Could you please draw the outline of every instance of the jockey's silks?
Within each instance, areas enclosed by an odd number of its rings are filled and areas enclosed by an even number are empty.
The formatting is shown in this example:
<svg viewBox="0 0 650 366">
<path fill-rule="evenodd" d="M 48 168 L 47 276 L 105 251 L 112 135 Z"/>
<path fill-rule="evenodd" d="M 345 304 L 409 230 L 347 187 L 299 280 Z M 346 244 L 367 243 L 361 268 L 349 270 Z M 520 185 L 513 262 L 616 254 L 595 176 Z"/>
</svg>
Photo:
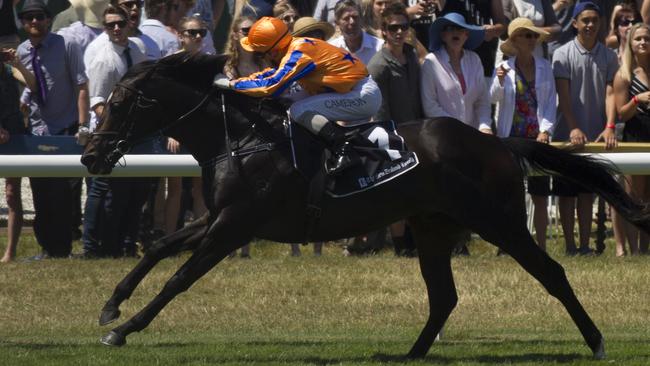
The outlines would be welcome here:
<svg viewBox="0 0 650 366">
<path fill-rule="evenodd" d="M 368 76 L 368 72 L 363 62 L 344 49 L 339 48 L 319 39 L 298 37 L 293 39 L 289 46 L 286 54 L 281 61 L 277 69 L 269 68 L 246 77 L 234 80 L 234 89 L 245 94 L 258 97 L 279 95 L 295 81 L 299 83 L 306 91 L 313 95 L 325 92 L 334 92 L 345 93 L 350 91 L 359 81 Z"/>
</svg>

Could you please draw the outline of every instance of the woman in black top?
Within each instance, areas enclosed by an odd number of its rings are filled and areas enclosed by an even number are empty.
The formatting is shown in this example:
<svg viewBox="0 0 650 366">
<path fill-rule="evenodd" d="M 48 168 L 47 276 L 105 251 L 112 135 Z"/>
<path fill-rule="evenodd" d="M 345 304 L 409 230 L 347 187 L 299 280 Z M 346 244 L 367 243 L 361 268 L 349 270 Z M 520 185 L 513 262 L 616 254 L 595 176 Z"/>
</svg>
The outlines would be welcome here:
<svg viewBox="0 0 650 366">
<path fill-rule="evenodd" d="M 650 81 L 650 27 L 642 23 L 636 23 L 629 31 L 620 68 L 614 79 L 614 89 L 616 109 L 620 119 L 625 124 L 623 135 L 623 141 L 632 142 L 650 142 Z M 627 176 L 626 189 L 633 197 L 647 202 L 650 198 L 648 192 L 650 188 L 647 176 Z M 628 225 L 628 238 L 630 242 L 630 253 L 635 254 L 639 251 L 648 252 L 648 237 Z M 615 128 L 615 126 L 607 126 L 607 128 Z"/>
</svg>

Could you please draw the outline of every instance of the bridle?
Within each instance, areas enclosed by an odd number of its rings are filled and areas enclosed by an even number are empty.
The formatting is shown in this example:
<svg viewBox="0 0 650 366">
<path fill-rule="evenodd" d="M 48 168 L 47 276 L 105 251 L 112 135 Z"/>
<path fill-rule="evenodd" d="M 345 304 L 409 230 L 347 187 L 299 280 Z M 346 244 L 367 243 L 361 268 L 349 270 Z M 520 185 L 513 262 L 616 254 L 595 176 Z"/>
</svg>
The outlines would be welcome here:
<svg viewBox="0 0 650 366">
<path fill-rule="evenodd" d="M 129 152 L 133 146 L 135 146 L 156 136 L 161 136 L 167 131 L 176 126 L 182 122 L 205 105 L 212 95 L 216 88 L 210 88 L 204 95 L 200 102 L 188 111 L 167 125 L 164 124 L 156 130 L 146 135 L 139 137 L 134 137 L 135 120 L 134 118 L 136 109 L 144 110 L 155 108 L 162 108 L 161 103 L 155 98 L 148 97 L 139 89 L 121 82 L 116 84 L 116 88 L 123 88 L 135 94 L 136 96 L 135 100 L 130 106 L 124 122 L 120 127 L 118 131 L 96 131 L 91 135 L 104 136 L 124 136 L 124 139 L 118 140 L 115 144 L 115 148 L 106 155 L 106 161 L 112 166 L 116 164 L 120 158 Z M 107 101 L 108 105 L 112 96 Z M 149 75 L 145 78 L 148 79 Z"/>
<path fill-rule="evenodd" d="M 214 87 L 210 88 L 204 95 L 199 103 L 178 118 L 166 125 L 164 124 L 156 130 L 142 137 L 134 137 L 133 131 L 135 126 L 134 113 L 136 108 L 143 109 L 147 109 L 156 107 L 162 108 L 161 103 L 155 98 L 148 97 L 139 89 L 121 82 L 119 82 L 115 87 L 125 89 L 135 94 L 136 98 L 130 107 L 125 121 L 120 127 L 118 131 L 97 131 L 92 134 L 97 135 L 126 136 L 122 139 L 117 141 L 113 150 L 107 153 L 105 160 L 110 166 L 114 166 L 117 162 L 135 146 L 156 136 L 161 136 L 167 131 L 175 127 L 204 106 L 218 89 Z M 258 153 L 261 152 L 274 150 L 277 146 L 276 142 L 267 142 L 248 147 L 231 148 L 231 143 L 226 115 L 226 105 L 224 93 L 220 93 L 221 111 L 223 115 L 224 133 L 226 152 L 205 161 L 200 161 L 199 166 L 206 166 L 222 162 L 227 160 L 230 169 L 235 169 L 237 165 L 233 162 L 235 158 Z M 256 128 L 256 124 L 251 124 L 251 129 L 255 134 Z M 261 123 L 259 128 L 263 128 Z"/>
<path fill-rule="evenodd" d="M 238 146 L 232 150 L 227 119 L 225 94 L 216 87 L 211 87 L 203 96 L 200 102 L 169 124 L 161 123 L 155 131 L 140 137 L 134 136 L 135 122 L 135 112 L 139 110 L 156 108 L 163 109 L 162 103 L 157 99 L 146 96 L 142 90 L 122 82 L 118 82 L 114 90 L 121 88 L 129 91 L 135 95 L 135 99 L 130 105 L 126 119 L 117 131 L 96 131 L 91 135 L 104 136 L 124 136 L 124 138 L 117 141 L 111 151 L 106 154 L 105 161 L 109 166 L 113 166 L 135 146 L 156 136 L 162 136 L 167 131 L 175 127 L 196 112 L 203 108 L 215 93 L 220 93 L 221 111 L 223 115 L 224 133 L 226 152 L 204 161 L 199 161 L 199 166 L 207 166 L 219 163 L 227 160 L 230 168 L 236 168 L 235 158 L 272 150 L 278 146 L 276 142 L 266 142 L 252 146 Z M 271 127 L 262 123 L 256 128 L 258 124 L 254 123 L 249 127 L 253 134 L 257 134 L 261 130 L 267 130 Z M 155 63 L 140 81 L 145 82 L 149 80 L 155 72 L 159 64 Z M 114 94 L 110 95 L 106 103 L 109 104 Z M 257 109 L 261 109 L 262 103 L 261 99 Z M 268 131 L 262 135 L 269 135 Z"/>
</svg>

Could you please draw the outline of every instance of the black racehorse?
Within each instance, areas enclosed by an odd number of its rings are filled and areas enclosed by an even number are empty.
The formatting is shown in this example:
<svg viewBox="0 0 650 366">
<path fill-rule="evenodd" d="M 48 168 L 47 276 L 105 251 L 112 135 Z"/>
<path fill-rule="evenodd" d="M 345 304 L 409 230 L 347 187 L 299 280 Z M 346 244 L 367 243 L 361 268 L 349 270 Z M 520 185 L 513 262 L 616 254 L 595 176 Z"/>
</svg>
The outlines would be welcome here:
<svg viewBox="0 0 650 366">
<path fill-rule="evenodd" d="M 289 243 L 305 243 L 308 230 L 313 241 L 326 241 L 363 234 L 405 218 L 412 228 L 417 245 L 420 266 L 429 297 L 429 319 L 407 356 L 423 357 L 458 301 L 450 261 L 453 246 L 468 229 L 505 251 L 564 305 L 596 358 L 604 358 L 604 339 L 574 293 L 561 266 L 538 247 L 527 230 L 523 178 L 529 167 L 578 182 L 602 196 L 627 219 L 646 231 L 650 228 L 649 208 L 632 200 L 612 177 L 612 171 L 606 164 L 529 140 L 501 139 L 483 134 L 451 118 L 425 119 L 399 125 L 399 132 L 419 158 L 419 165 L 407 173 L 376 188 L 345 198 L 324 197 L 320 203 L 321 215 L 313 230 L 306 229 L 310 221 L 307 212 L 309 182 L 293 166 L 285 136 L 266 121 L 281 118 L 283 110 L 275 104 L 228 91 L 213 90 L 211 84 L 214 75 L 222 69 L 225 58 L 218 56 L 190 56 L 182 53 L 132 68 L 116 87 L 108 101 L 101 128 L 92 137 L 81 160 L 92 174 L 107 174 L 130 146 L 155 133 L 163 133 L 180 141 L 201 164 L 208 215 L 151 245 L 137 265 L 119 284 L 102 310 L 100 325 L 111 323 L 120 316 L 120 303 L 129 298 L 140 281 L 160 260 L 184 250 L 192 250 L 193 254 L 145 308 L 102 338 L 102 344 L 125 345 L 127 335 L 144 329 L 174 297 L 188 288 L 234 250 L 257 238 Z"/>
</svg>

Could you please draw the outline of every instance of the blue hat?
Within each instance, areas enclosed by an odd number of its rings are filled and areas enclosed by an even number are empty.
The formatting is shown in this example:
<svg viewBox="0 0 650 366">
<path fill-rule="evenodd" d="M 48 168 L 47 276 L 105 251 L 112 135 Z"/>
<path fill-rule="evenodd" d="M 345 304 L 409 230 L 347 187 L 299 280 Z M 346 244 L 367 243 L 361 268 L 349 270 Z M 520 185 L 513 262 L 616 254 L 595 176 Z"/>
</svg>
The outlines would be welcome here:
<svg viewBox="0 0 650 366">
<path fill-rule="evenodd" d="M 598 5 L 590 1 L 581 1 L 583 2 L 578 2 L 574 7 L 573 13 L 572 14 L 572 18 L 574 19 L 581 13 L 586 10 L 594 10 L 600 15 L 602 15 L 601 10 Z"/>
<path fill-rule="evenodd" d="M 468 30 L 470 35 L 463 46 L 466 49 L 472 50 L 479 46 L 483 41 L 485 36 L 485 32 L 483 28 L 479 26 L 471 25 L 467 24 L 463 15 L 453 12 L 444 15 L 444 16 L 436 19 L 430 27 L 429 36 L 429 50 L 434 51 L 440 48 L 442 44 L 441 37 L 442 30 L 448 25 L 454 25 Z"/>
</svg>

